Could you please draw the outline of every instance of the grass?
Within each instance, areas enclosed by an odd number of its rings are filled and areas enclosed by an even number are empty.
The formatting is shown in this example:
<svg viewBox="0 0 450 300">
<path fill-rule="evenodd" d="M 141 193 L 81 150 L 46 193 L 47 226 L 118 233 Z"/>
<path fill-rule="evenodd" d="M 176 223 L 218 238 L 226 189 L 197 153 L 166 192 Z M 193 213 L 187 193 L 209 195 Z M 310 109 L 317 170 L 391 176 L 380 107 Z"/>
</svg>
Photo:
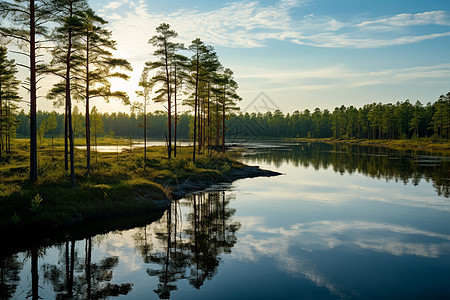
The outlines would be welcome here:
<svg viewBox="0 0 450 300">
<path fill-rule="evenodd" d="M 90 175 L 87 174 L 86 163 L 86 150 L 75 149 L 75 163 L 76 187 L 71 187 L 69 172 L 64 169 L 64 153 L 61 140 L 55 140 L 55 151 L 51 152 L 51 142 L 48 138 L 39 148 L 38 161 L 38 181 L 33 184 L 29 181 L 29 148 L 27 140 L 15 140 L 10 154 L 0 160 L 0 231 L 8 231 L 27 228 L 50 228 L 66 226 L 85 220 L 149 213 L 155 210 L 155 201 L 169 199 L 170 195 L 166 187 L 186 179 L 214 181 L 232 168 L 241 168 L 242 164 L 227 155 L 216 153 L 212 156 L 198 155 L 195 165 L 191 159 L 191 148 L 179 147 L 177 157 L 168 161 L 165 147 L 147 147 L 147 162 L 143 158 L 143 148 L 137 148 L 132 151 L 126 151 L 119 153 L 92 153 Z"/>
<path fill-rule="evenodd" d="M 446 154 L 450 154 L 450 140 L 437 140 L 433 138 L 404 139 L 398 140 L 378 140 L 356 139 L 345 139 L 323 138 L 319 139 L 309 138 L 295 138 L 288 140 L 297 141 L 305 141 L 309 142 L 314 141 L 318 141 L 328 143 L 347 143 L 363 145 L 373 145 L 387 147 L 395 149 L 404 150 L 420 150 L 438 152 Z"/>
</svg>

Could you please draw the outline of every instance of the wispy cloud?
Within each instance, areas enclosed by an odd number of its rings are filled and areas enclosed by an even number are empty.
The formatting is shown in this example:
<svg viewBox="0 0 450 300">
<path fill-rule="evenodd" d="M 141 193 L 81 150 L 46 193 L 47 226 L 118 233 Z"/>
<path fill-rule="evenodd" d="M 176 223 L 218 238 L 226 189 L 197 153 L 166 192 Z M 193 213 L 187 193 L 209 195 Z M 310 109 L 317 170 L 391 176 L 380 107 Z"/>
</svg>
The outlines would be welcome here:
<svg viewBox="0 0 450 300">
<path fill-rule="evenodd" d="M 317 47 L 334 48 L 379 48 L 383 47 L 405 45 L 438 38 L 450 36 L 450 30 L 449 32 L 428 34 L 424 35 L 408 35 L 387 39 L 381 38 L 359 37 L 353 37 L 353 34 L 346 33 L 342 34 L 328 33 L 323 33 L 307 36 L 302 36 L 292 39 L 292 42 L 297 44 Z"/>
<path fill-rule="evenodd" d="M 356 20 L 351 19 L 339 20 L 333 16 L 319 16 L 311 14 L 300 17 L 293 17 L 292 10 L 307 5 L 307 1 L 291 0 L 282 0 L 270 5 L 264 5 L 258 1 L 231 2 L 218 9 L 207 11 L 199 11 L 195 9 L 181 9 L 167 15 L 152 13 L 144 1 L 123 0 L 111 2 L 101 10 L 104 17 L 111 20 L 115 31 L 122 29 L 116 36 L 129 38 L 126 32 L 135 32 L 147 36 L 151 35 L 151 29 L 163 22 L 171 24 L 174 28 L 187 43 L 198 37 L 211 44 L 232 47 L 248 48 L 265 46 L 268 40 L 281 40 L 290 41 L 297 44 L 318 47 L 343 48 L 375 48 L 415 43 L 427 40 L 450 36 L 450 17 L 446 11 L 431 11 L 414 14 L 400 14 L 376 19 Z M 429 28 L 420 34 L 409 28 L 421 26 L 425 27 L 429 25 L 440 25 L 440 28 Z M 380 30 L 390 30 L 390 36 L 380 35 Z"/>
<path fill-rule="evenodd" d="M 405 13 L 396 15 L 391 17 L 368 21 L 364 21 L 356 26 L 360 27 L 378 29 L 382 28 L 414 26 L 433 25 L 437 25 L 450 26 L 450 19 L 446 11 L 431 11 L 430 12 L 426 12 L 414 14 L 407 14 Z"/>
<path fill-rule="evenodd" d="M 420 79 L 423 85 L 426 79 L 446 79 L 450 78 L 450 64 L 438 64 L 440 65 L 420 66 L 407 68 L 389 69 L 385 69 L 365 72 L 347 67 L 342 65 L 311 69 L 289 69 L 291 70 L 272 68 L 268 69 L 264 68 L 254 67 L 236 68 L 237 73 L 240 80 L 257 80 L 264 83 L 267 91 L 298 90 L 321 90 L 339 87 L 342 88 L 353 88 L 374 85 L 386 85 L 406 83 L 413 83 Z"/>
<path fill-rule="evenodd" d="M 239 244 L 235 247 L 231 255 L 239 259 L 254 261 L 266 260 L 268 256 L 277 261 L 279 267 L 282 271 L 290 274 L 303 276 L 318 286 L 326 287 L 331 293 L 346 298 L 356 292 L 347 290 L 333 281 L 335 279 L 320 272 L 320 261 L 311 261 L 305 253 L 314 252 L 324 253 L 337 247 L 344 247 L 352 249 L 362 249 L 394 256 L 403 256 L 412 255 L 420 257 L 435 258 L 450 254 L 450 236 L 407 226 L 385 223 L 372 222 L 356 220 L 346 221 L 331 221 L 327 220 L 304 223 L 297 223 L 287 227 L 272 227 L 265 225 L 265 220 L 260 217 L 247 216 L 237 218 L 242 225 L 241 229 L 245 234 L 241 236 Z M 417 241 L 417 236 L 421 237 L 425 242 Z"/>
</svg>

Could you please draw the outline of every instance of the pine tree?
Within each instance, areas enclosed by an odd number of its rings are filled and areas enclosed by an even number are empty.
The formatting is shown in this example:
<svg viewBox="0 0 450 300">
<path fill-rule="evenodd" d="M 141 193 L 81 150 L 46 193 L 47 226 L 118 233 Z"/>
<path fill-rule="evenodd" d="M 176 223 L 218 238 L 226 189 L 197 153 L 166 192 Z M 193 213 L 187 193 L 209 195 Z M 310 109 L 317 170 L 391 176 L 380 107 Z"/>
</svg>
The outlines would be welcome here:
<svg viewBox="0 0 450 300">
<path fill-rule="evenodd" d="M 54 139 L 55 131 L 57 127 L 56 113 L 53 111 L 50 115 L 47 120 L 47 131 L 49 131 L 51 132 L 52 146 L 52 156 L 54 153 Z"/>
<path fill-rule="evenodd" d="M 204 117 L 206 114 L 210 127 L 210 113 L 211 109 L 210 104 L 211 93 L 213 92 L 213 87 L 214 81 L 218 78 L 216 73 L 220 65 L 217 55 L 212 46 L 207 46 L 198 38 L 193 40 L 188 49 L 195 53 L 192 55 L 190 64 L 191 74 L 188 82 L 192 91 L 192 96 L 185 103 L 193 107 L 194 112 L 193 137 L 193 161 L 195 161 L 196 145 L 197 141 L 199 154 L 205 140 L 204 136 L 205 130 L 204 131 L 205 125 Z"/>
<path fill-rule="evenodd" d="M 147 67 L 152 70 L 156 70 L 157 71 L 156 75 L 151 79 L 153 83 L 161 85 L 160 89 L 156 91 L 157 95 L 154 102 L 168 103 L 166 107 L 168 120 L 167 124 L 168 132 L 168 159 L 171 159 L 172 151 L 172 90 L 173 81 L 172 77 L 173 75 L 171 69 L 173 60 L 178 50 L 180 50 L 184 48 L 182 44 L 171 41 L 179 35 L 175 31 L 170 29 L 170 25 L 162 22 L 156 29 L 157 35 L 153 36 L 148 42 L 156 48 L 153 54 L 155 60 L 147 63 Z"/>
<path fill-rule="evenodd" d="M 83 17 L 82 52 L 81 56 L 84 67 L 80 69 L 78 76 L 78 81 L 80 85 L 84 85 L 84 89 L 80 98 L 84 98 L 86 109 L 85 124 L 87 156 L 87 173 L 90 173 L 90 148 L 91 143 L 90 132 L 91 121 L 90 118 L 90 101 L 95 98 L 102 98 L 106 101 L 113 99 L 119 99 L 126 105 L 130 104 L 128 95 L 122 91 L 112 91 L 110 79 L 119 78 L 124 80 L 128 80 L 130 76 L 116 70 L 132 71 L 132 67 L 127 60 L 113 57 L 112 51 L 116 50 L 116 42 L 111 39 L 112 33 L 103 27 L 108 23 L 96 14 L 92 9 L 88 9 L 84 13 Z"/>
<path fill-rule="evenodd" d="M 134 106 L 142 109 L 143 115 L 144 142 L 144 170 L 146 165 L 147 159 L 147 106 L 150 99 L 150 94 L 152 89 L 154 85 L 153 83 L 149 81 L 149 72 L 148 68 L 144 68 L 139 82 L 139 86 L 143 89 L 140 91 L 136 91 L 137 96 L 142 97 L 144 102 L 141 104 L 139 103 Z"/>
<path fill-rule="evenodd" d="M 30 94 L 30 182 L 36 182 L 38 177 L 37 168 L 37 126 L 36 122 L 37 94 L 37 82 L 39 77 L 38 73 L 42 67 L 38 65 L 37 56 L 39 50 L 43 48 L 45 40 L 40 40 L 39 36 L 45 37 L 47 32 L 45 24 L 50 18 L 52 14 L 50 6 L 51 1 L 47 0 L 15 0 L 11 2 L 5 1 L 0 1 L 0 16 L 4 19 L 8 19 L 14 27 L 8 28 L 0 27 L 0 32 L 3 36 L 14 39 L 19 42 L 21 46 L 26 49 L 23 53 L 29 57 L 29 65 L 20 65 L 29 69 L 30 72 L 29 81 L 26 88 Z"/>
<path fill-rule="evenodd" d="M 423 107 L 420 101 L 417 101 L 414 107 L 414 110 L 411 121 L 409 123 L 411 132 L 412 130 L 413 132 L 413 137 L 418 138 L 420 135 L 420 125 L 424 114 Z"/>
<path fill-rule="evenodd" d="M 14 115 L 17 108 L 17 103 L 20 99 L 18 95 L 19 82 L 15 76 L 17 72 L 14 61 L 7 59 L 7 49 L 4 47 L 0 47 L 0 160 L 5 149 L 8 153 L 10 150 L 10 146 L 11 136 L 15 130 L 16 125 L 18 121 L 16 119 Z"/>
<path fill-rule="evenodd" d="M 238 85 L 233 76 L 233 72 L 228 68 L 226 68 L 221 75 L 220 84 L 220 88 L 223 93 L 220 99 L 220 103 L 222 107 L 222 152 L 225 153 L 225 133 L 227 129 L 225 125 L 225 121 L 227 117 L 227 113 L 238 111 L 237 102 L 241 100 L 241 97 L 237 93 Z"/>
<path fill-rule="evenodd" d="M 51 64 L 50 72 L 57 75 L 62 78 L 62 82 L 56 84 L 49 94 L 49 98 L 58 93 L 64 90 L 65 108 L 65 168 L 68 169 L 68 152 L 70 152 L 70 174 L 72 187 L 76 185 L 75 179 L 74 160 L 74 137 L 72 117 L 72 94 L 77 95 L 74 91 L 77 86 L 72 80 L 76 71 L 79 66 L 79 60 L 77 56 L 80 49 L 80 44 L 79 42 L 82 30 L 82 21 L 81 17 L 88 7 L 86 0 L 56 0 L 52 2 L 55 13 L 55 20 L 58 26 L 52 35 L 57 44 L 53 51 L 53 58 Z M 69 140 L 69 150 L 68 148 L 67 137 Z"/>
<path fill-rule="evenodd" d="M 92 126 L 90 128 L 90 132 L 91 134 L 94 138 L 94 143 L 96 151 L 96 163 L 98 158 L 97 149 L 97 138 L 100 134 L 104 133 L 104 128 L 103 130 L 104 125 L 103 121 L 102 116 L 98 111 L 96 107 L 95 105 L 90 112 Z"/>
</svg>

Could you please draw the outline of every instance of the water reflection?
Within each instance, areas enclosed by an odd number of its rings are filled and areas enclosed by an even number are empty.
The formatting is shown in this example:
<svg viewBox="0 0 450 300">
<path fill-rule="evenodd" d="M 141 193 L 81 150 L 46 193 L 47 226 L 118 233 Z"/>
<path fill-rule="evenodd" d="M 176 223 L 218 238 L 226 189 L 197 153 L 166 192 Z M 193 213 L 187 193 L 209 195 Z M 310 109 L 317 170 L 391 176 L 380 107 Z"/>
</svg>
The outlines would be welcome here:
<svg viewBox="0 0 450 300">
<path fill-rule="evenodd" d="M 48 247 L 44 244 L 0 259 L 0 299 L 102 299 L 127 296 L 133 299 L 159 298 L 204 299 L 250 299 L 301 298 L 344 299 L 429 298 L 431 294 L 443 299 L 450 294 L 448 286 L 450 262 L 449 202 L 445 197 L 437 197 L 430 184 L 422 183 L 424 188 L 373 180 L 368 177 L 418 184 L 424 179 L 441 188 L 442 195 L 446 196 L 449 161 L 445 158 L 385 149 L 357 148 L 315 144 L 289 145 L 272 149 L 261 147 L 247 158 L 250 162 L 277 164 L 284 176 L 237 181 L 232 189 L 210 191 L 193 195 L 175 202 L 158 220 L 126 223 L 135 228 L 99 234 L 68 235 L 68 239 Z M 347 176 L 356 172 L 364 175 Z"/>
<path fill-rule="evenodd" d="M 142 227 L 120 232 L 114 232 L 94 237 L 98 246 L 94 250 L 93 237 L 88 237 L 83 240 L 72 240 L 47 248 L 35 248 L 26 253 L 15 254 L 0 260 L 1 281 L 0 283 L 1 299 L 17 298 L 27 292 L 27 298 L 38 299 L 46 298 L 65 299 L 104 299 L 130 293 L 134 287 L 133 283 L 113 283 L 114 269 L 118 268 L 121 259 L 128 264 L 134 264 L 126 260 L 133 248 L 142 260 L 141 266 L 135 267 L 133 271 L 142 269 L 148 276 L 159 279 L 153 290 L 160 299 L 170 299 L 172 291 L 177 290 L 177 284 L 184 279 L 195 289 L 199 289 L 207 280 L 211 280 L 217 273 L 222 254 L 229 253 L 237 241 L 236 234 L 241 224 L 233 219 L 236 210 L 228 206 L 233 195 L 226 195 L 225 190 L 192 195 L 179 201 L 175 201 L 170 209 L 157 221 Z M 27 284 L 20 284 L 21 276 L 29 279 L 31 274 L 31 291 L 20 290 Z M 21 255 L 29 262 L 30 270 L 28 274 L 20 260 Z M 97 261 L 93 261 L 93 250 L 101 258 Z M 132 244 L 127 243 L 129 237 Z M 119 255 L 110 255 L 115 252 Z"/>
<path fill-rule="evenodd" d="M 20 271 L 23 267 L 23 263 L 19 262 L 17 253 L 9 257 L 0 259 L 0 299 L 7 299 L 11 297 L 15 292 L 20 281 L 20 277 L 19 275 Z"/>
<path fill-rule="evenodd" d="M 284 164 L 291 164 L 297 167 L 314 167 L 315 170 L 332 168 L 334 172 L 342 174 L 360 173 L 372 178 L 390 180 L 418 185 L 422 179 L 428 182 L 432 182 L 438 194 L 445 197 L 450 197 L 450 158 L 434 155 L 421 151 L 403 151 L 382 147 L 345 144 L 306 143 L 302 144 L 285 144 L 282 149 L 269 147 L 262 151 L 258 149 L 254 151 L 250 150 L 247 154 L 246 159 L 254 163 L 263 162 L 272 164 L 279 168 Z"/>
<path fill-rule="evenodd" d="M 160 299 L 169 299 L 172 291 L 177 290 L 177 282 L 183 279 L 187 280 L 190 285 L 198 289 L 204 284 L 205 280 L 211 280 L 217 273 L 222 253 L 229 253 L 237 241 L 236 233 L 240 226 L 238 222 L 231 220 L 236 210 L 229 207 L 230 197 L 225 195 L 225 191 L 218 191 L 192 195 L 180 201 L 176 201 L 163 217 L 157 222 L 141 228 L 134 234 L 135 246 L 145 263 L 150 265 L 146 270 L 148 276 L 155 276 L 159 277 L 159 283 L 154 291 Z"/>
<path fill-rule="evenodd" d="M 75 247 L 76 241 L 68 241 L 59 246 L 59 261 L 55 264 L 51 264 L 47 263 L 43 265 L 44 274 L 44 278 L 50 282 L 56 295 L 55 299 L 81 299 L 85 298 L 90 299 L 104 299 L 108 297 L 128 294 L 134 285 L 130 283 L 116 284 L 111 283 L 113 276 L 113 269 L 119 264 L 119 258 L 115 256 L 105 257 L 97 263 L 92 262 L 92 238 L 85 239 L 84 256 L 84 261 L 79 257 Z"/>
<path fill-rule="evenodd" d="M 331 221 L 327 220 L 304 223 L 296 223 L 287 228 L 281 227 L 269 227 L 266 219 L 259 217 L 242 217 L 238 218 L 242 225 L 242 231 L 246 233 L 241 236 L 239 245 L 233 252 L 232 256 L 241 261 L 251 261 L 255 263 L 262 263 L 269 260 L 274 260 L 280 271 L 296 276 L 300 276 L 313 282 L 316 286 L 328 289 L 330 293 L 341 298 L 352 298 L 359 292 L 341 283 L 346 277 L 333 278 L 320 270 L 329 268 L 322 260 L 329 255 L 338 257 L 338 253 L 347 253 L 343 258 L 342 266 L 349 266 L 348 261 L 363 255 L 373 256 L 374 252 L 391 256 L 413 256 L 436 259 L 450 254 L 450 235 L 442 234 L 401 225 L 363 221 Z M 370 265 L 365 260 L 363 265 Z M 331 261 L 333 265 L 339 261 Z"/>
</svg>

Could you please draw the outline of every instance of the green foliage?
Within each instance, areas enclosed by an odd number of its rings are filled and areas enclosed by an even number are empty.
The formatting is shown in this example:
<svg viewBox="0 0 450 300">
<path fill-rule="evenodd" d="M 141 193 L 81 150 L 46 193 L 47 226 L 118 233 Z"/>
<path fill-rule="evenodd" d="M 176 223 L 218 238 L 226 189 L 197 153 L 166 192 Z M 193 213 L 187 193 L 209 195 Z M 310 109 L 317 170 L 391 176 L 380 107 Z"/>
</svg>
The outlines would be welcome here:
<svg viewBox="0 0 450 300">
<path fill-rule="evenodd" d="M 15 137 L 15 132 L 18 121 L 16 117 L 19 98 L 18 94 L 19 82 L 16 78 L 17 71 L 14 60 L 7 59 L 7 49 L 0 45 L 0 119 L 0 160 L 2 157 L 3 152 L 6 148 L 6 152 L 10 152 L 11 146 L 11 139 Z"/>
<path fill-rule="evenodd" d="M 16 214 L 18 213 L 14 213 L 12 217 L 11 218 L 11 222 L 14 224 L 18 224 L 21 220 L 21 218 Z"/>
<path fill-rule="evenodd" d="M 303 112 L 297 111 L 291 114 L 283 115 L 278 109 L 274 112 L 244 114 L 234 115 L 227 123 L 231 133 L 236 133 L 236 138 L 249 137 L 280 137 L 354 139 L 404 139 L 430 137 L 434 136 L 438 139 L 450 139 L 450 92 L 446 95 L 442 95 L 435 103 L 424 106 L 418 101 L 413 105 L 409 100 L 402 102 L 384 104 L 380 103 L 369 104 L 359 108 L 342 106 L 336 107 L 332 113 L 327 110 L 322 111 L 317 107 L 312 114 L 307 108 Z"/>
<path fill-rule="evenodd" d="M 38 211 L 40 208 L 40 204 L 42 203 L 43 199 L 43 197 L 38 194 L 33 198 L 31 200 L 31 204 L 30 211 L 34 213 L 38 212 Z"/>
</svg>

